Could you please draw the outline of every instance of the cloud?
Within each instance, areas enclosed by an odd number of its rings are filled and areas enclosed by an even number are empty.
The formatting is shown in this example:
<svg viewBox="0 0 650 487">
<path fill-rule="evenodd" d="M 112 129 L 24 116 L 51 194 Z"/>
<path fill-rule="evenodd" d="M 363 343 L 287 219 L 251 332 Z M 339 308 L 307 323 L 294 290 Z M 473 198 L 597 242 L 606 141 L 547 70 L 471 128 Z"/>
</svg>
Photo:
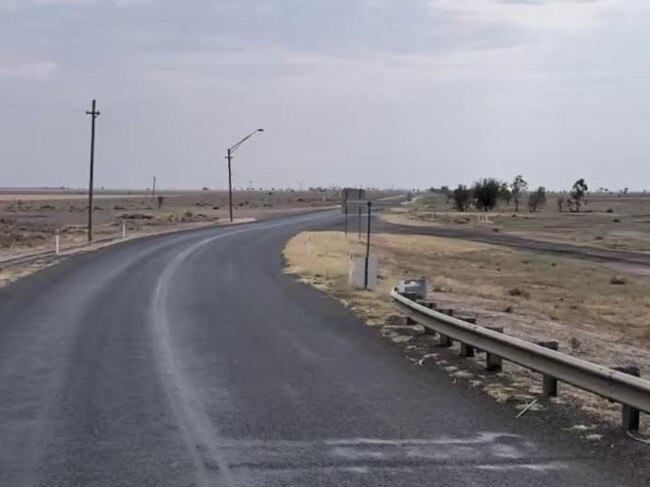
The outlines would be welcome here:
<svg viewBox="0 0 650 487">
<path fill-rule="evenodd" d="M 635 0 L 434 0 L 431 4 L 433 8 L 439 8 L 460 14 L 468 21 L 483 23 L 495 23 L 526 28 L 535 31 L 545 31 L 549 32 L 566 31 L 593 27 L 606 20 L 609 13 L 650 13 L 650 5 L 646 2 Z"/>
<path fill-rule="evenodd" d="M 43 174 L 43 183 L 82 184 L 80 161 L 85 162 L 86 103 L 97 97 L 101 108 L 98 177 L 105 185 L 135 186 L 156 171 L 161 179 L 183 186 L 212 186 L 225 183 L 214 162 L 231 139 L 259 125 L 269 129 L 260 143 L 246 148 L 246 162 L 237 167 L 237 177 L 267 185 L 347 183 L 390 184 L 452 184 L 490 173 L 504 177 L 524 171 L 541 184 L 558 187 L 567 169 L 598 174 L 598 162 L 625 153 L 618 176 L 643 180 L 643 164 L 650 154 L 641 129 L 650 115 L 650 70 L 643 47 L 650 41 L 650 2 L 627 0 L 575 1 L 563 0 L 245 0 L 0 0 L 0 89 L 5 99 L 34 109 L 0 113 L 4 139 L 0 147 L 0 161 L 13 161 L 5 184 L 31 181 L 32 174 Z M 60 161 L 51 172 L 45 172 L 43 160 Z M 38 147 L 24 142 L 34 129 Z M 397 175 L 391 168 L 397 160 L 401 167 Z"/>
<path fill-rule="evenodd" d="M 0 58 L 0 79 L 3 78 L 15 80 L 42 81 L 52 78 L 55 74 L 57 69 L 56 63 L 48 61 L 32 61 L 20 59 L 7 59 Z"/>
</svg>

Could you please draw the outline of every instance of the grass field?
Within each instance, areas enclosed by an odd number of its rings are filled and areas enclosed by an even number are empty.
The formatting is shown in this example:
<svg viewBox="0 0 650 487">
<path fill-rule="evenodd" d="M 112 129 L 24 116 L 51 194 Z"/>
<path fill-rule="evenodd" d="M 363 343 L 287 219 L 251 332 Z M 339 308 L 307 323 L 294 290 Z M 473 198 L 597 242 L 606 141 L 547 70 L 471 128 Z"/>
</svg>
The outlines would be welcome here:
<svg viewBox="0 0 650 487">
<path fill-rule="evenodd" d="M 158 206 L 158 198 L 142 192 L 113 191 L 109 192 L 100 191 L 95 195 L 93 217 L 95 225 L 94 236 L 98 239 L 121 235 L 122 223 L 126 224 L 128 234 L 157 232 L 171 227 L 180 228 L 228 221 L 228 194 L 224 191 L 183 191 L 158 193 L 163 198 L 162 207 Z M 83 192 L 34 190 L 28 191 L 5 190 L 0 192 L 0 259 L 24 252 L 52 247 L 56 230 L 60 232 L 62 248 L 83 243 L 86 239 L 87 207 L 87 196 Z M 234 215 L 237 220 L 249 220 L 278 212 L 301 211 L 335 205 L 340 201 L 336 191 L 325 193 L 314 191 L 295 192 L 287 191 L 239 191 L 234 193 Z"/>
<path fill-rule="evenodd" d="M 566 198 L 565 194 L 549 194 L 545 208 L 533 213 L 528 211 L 525 204 L 520 206 L 520 211 L 515 213 L 514 204 L 506 205 L 502 203 L 495 210 L 486 214 L 477 211 L 469 212 L 458 212 L 453 207 L 453 202 L 441 194 L 424 193 L 417 196 L 413 202 L 385 212 L 384 218 L 394 223 L 424 226 L 431 225 L 437 226 L 480 229 L 489 232 L 496 231 L 545 241 L 569 243 L 611 249 L 645 251 L 650 252 L 650 195 L 644 194 L 612 195 L 604 193 L 595 193 L 588 196 L 587 203 L 580 213 L 570 213 L 565 209 L 559 213 L 557 203 L 558 198 Z"/>
</svg>

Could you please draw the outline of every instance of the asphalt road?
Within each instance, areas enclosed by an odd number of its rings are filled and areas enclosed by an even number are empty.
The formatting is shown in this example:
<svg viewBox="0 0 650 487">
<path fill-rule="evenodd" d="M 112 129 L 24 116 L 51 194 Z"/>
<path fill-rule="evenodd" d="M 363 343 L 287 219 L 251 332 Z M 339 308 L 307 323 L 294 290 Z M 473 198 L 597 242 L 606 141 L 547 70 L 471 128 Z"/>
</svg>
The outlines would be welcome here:
<svg viewBox="0 0 650 487">
<path fill-rule="evenodd" d="M 0 291 L 0 486 L 203 486 L 581 486 L 646 485 L 638 470 L 629 472 L 629 459 L 610 451 L 590 447 L 549 423 L 515 420 L 511 406 L 498 405 L 481 394 L 452 383 L 444 372 L 413 366 L 390 344 L 328 297 L 282 273 L 281 251 L 286 239 L 301 229 L 329 224 L 340 215 L 329 212 L 262 223 L 173 234 L 133 241 L 73 258 Z"/>
</svg>

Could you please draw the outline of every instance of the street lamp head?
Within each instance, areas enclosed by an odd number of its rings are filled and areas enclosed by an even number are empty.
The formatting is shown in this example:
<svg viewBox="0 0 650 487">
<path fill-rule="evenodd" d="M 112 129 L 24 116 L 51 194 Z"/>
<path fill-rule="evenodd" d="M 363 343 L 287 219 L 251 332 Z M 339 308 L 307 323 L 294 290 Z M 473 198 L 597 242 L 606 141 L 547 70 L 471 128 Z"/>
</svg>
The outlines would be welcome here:
<svg viewBox="0 0 650 487">
<path fill-rule="evenodd" d="M 264 129 L 261 128 L 256 131 L 260 132 L 264 132 Z"/>
</svg>

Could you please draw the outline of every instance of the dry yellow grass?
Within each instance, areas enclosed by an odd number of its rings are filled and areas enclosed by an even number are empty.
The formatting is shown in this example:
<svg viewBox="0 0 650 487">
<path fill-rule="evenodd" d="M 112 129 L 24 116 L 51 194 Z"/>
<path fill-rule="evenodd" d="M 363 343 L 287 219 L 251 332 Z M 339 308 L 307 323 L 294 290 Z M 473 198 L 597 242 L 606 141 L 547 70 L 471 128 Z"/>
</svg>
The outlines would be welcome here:
<svg viewBox="0 0 650 487">
<path fill-rule="evenodd" d="M 356 311 L 360 312 L 370 324 L 379 323 L 388 315 L 392 313 L 392 309 L 386 297 L 397 281 L 414 275 L 411 267 L 403 268 L 400 263 L 404 256 L 403 250 L 406 246 L 413 252 L 407 258 L 413 261 L 420 256 L 434 259 L 436 255 L 455 256 L 488 248 L 489 246 L 478 243 L 423 236 L 399 236 L 387 234 L 372 235 L 372 250 L 377 254 L 380 264 L 379 286 L 371 291 L 350 289 L 347 282 L 348 270 L 348 259 L 350 255 L 365 255 L 365 243 L 354 236 L 345 237 L 341 232 L 303 232 L 290 240 L 285 249 L 284 254 L 288 264 L 287 271 L 320 288 L 326 290 L 343 301 Z M 398 254 L 402 257 L 399 263 L 396 258 Z"/>
<path fill-rule="evenodd" d="M 510 307 L 519 314 L 543 315 L 550 320 L 567 325 L 572 330 L 598 330 L 614 337 L 617 343 L 650 346 L 650 326 L 646 320 L 650 310 L 650 276 L 626 275 L 624 285 L 610 284 L 615 272 L 603 265 L 509 249 L 475 242 L 427 236 L 380 234 L 372 236 L 372 251 L 380 261 L 380 287 L 375 291 L 357 293 L 364 296 L 384 297 L 397 281 L 404 278 L 425 275 L 429 277 L 435 290 L 442 293 L 481 298 L 490 302 L 495 312 Z M 363 255 L 365 245 L 354 237 L 345 238 L 341 232 L 304 232 L 293 238 L 285 250 L 290 272 L 298 274 L 332 290 L 349 292 L 347 284 L 347 258 L 350 254 Z"/>
</svg>

